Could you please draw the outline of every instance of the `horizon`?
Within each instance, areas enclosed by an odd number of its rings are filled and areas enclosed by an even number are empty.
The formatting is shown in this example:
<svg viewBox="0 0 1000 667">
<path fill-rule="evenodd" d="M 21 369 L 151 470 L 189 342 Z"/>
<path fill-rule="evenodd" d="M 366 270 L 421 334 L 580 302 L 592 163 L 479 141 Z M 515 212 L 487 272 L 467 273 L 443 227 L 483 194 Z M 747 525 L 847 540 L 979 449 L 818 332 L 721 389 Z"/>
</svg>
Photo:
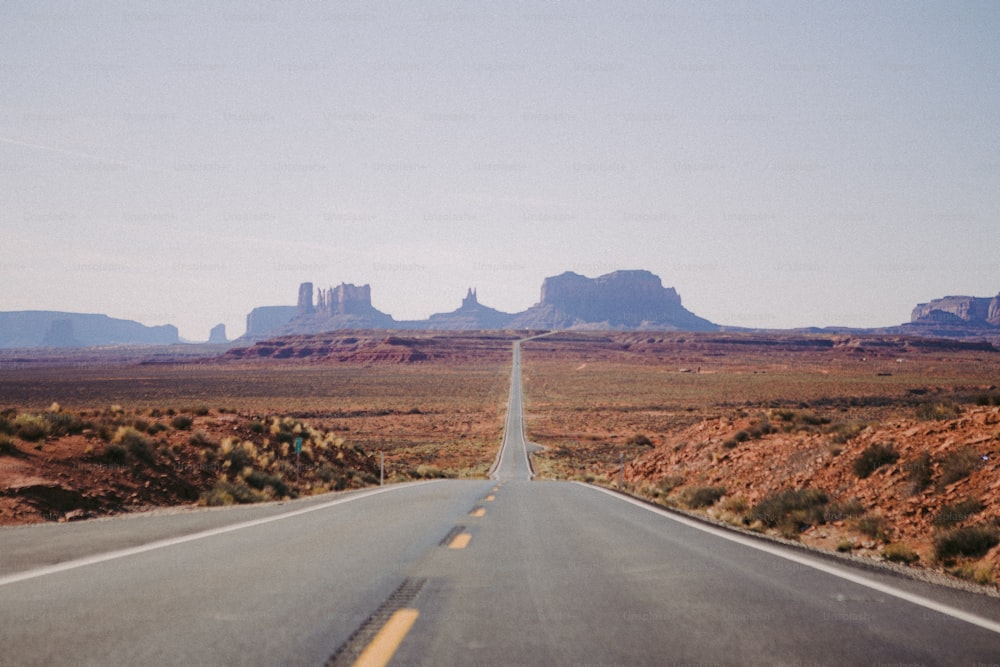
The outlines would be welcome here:
<svg viewBox="0 0 1000 667">
<path fill-rule="evenodd" d="M 798 3 L 567 5 L 526 1 L 486 7 L 453 1 L 337 5 L 252 3 L 135 5 L 121 0 L 80 9 L 67 3 L 6 3 L 0 13 L 0 311 L 39 310 L 98 313 L 151 325 L 174 324 L 185 341 L 203 341 L 219 322 L 236 339 L 255 306 L 294 305 L 297 285 L 371 284 L 373 307 L 405 322 L 456 309 L 467 287 L 476 287 L 481 304 L 512 314 L 536 304 L 542 279 L 570 270 L 588 277 L 640 267 L 677 290 L 686 309 L 719 325 L 760 329 L 819 327 L 878 328 L 907 322 L 915 305 L 950 295 L 993 297 L 1000 289 L 1000 142 L 1000 5 L 988 2 L 852 3 L 805 7 Z"/>
</svg>

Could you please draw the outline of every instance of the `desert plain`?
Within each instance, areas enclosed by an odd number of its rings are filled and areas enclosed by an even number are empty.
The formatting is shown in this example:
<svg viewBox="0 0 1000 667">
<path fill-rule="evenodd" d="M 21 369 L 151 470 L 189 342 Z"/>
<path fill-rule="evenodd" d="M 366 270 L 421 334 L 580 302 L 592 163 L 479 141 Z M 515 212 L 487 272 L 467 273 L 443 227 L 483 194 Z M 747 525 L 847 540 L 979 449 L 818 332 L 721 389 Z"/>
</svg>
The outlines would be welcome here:
<svg viewBox="0 0 1000 667">
<path fill-rule="evenodd" d="M 861 558 L 939 572 L 995 589 L 1000 570 L 1000 353 L 989 344 L 904 337 L 816 333 L 559 332 L 522 343 L 526 433 L 543 449 L 532 455 L 536 477 L 598 483 L 738 529 Z M 505 417 L 512 343 L 537 332 L 407 332 L 355 331 L 275 339 L 239 349 L 152 354 L 151 349 L 5 352 L 0 357 L 0 524 L 70 521 L 141 511 L 267 501 L 430 477 L 485 477 L 498 451 Z"/>
</svg>

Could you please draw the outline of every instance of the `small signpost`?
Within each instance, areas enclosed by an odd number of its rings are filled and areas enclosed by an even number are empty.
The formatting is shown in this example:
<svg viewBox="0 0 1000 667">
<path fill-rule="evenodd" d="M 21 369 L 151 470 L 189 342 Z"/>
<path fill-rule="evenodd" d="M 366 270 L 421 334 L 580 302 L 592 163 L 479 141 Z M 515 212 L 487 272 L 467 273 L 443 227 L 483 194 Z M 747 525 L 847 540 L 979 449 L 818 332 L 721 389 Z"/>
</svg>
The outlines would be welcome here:
<svg viewBox="0 0 1000 667">
<path fill-rule="evenodd" d="M 300 475 L 300 457 L 303 445 L 303 437 L 296 437 L 294 441 L 294 446 L 296 454 L 296 477 L 298 482 Z"/>
</svg>

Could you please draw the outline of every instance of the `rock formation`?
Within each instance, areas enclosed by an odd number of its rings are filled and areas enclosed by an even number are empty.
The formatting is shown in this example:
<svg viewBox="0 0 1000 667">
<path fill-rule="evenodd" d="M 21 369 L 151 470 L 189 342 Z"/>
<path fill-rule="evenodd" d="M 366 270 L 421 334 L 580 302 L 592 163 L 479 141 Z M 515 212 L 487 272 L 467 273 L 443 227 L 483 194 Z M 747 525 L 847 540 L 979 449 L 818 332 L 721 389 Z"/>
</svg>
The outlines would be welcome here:
<svg viewBox="0 0 1000 667">
<path fill-rule="evenodd" d="M 261 339 L 273 334 L 287 325 L 297 315 L 297 308 L 293 306 L 264 306 L 255 308 L 246 317 L 246 331 L 242 339 L 254 340 Z"/>
<path fill-rule="evenodd" d="M 315 305 L 313 301 L 313 283 L 300 284 L 298 301 L 294 316 L 275 332 L 280 335 L 314 333 L 343 329 L 367 329 L 394 328 L 395 322 L 392 317 L 374 308 L 371 303 L 371 289 L 369 284 L 359 286 L 345 283 L 326 289 L 317 290 Z"/>
<path fill-rule="evenodd" d="M 580 328 L 603 329 L 640 329 L 716 331 L 718 326 L 693 314 L 681 305 L 681 298 L 673 288 L 664 288 L 659 277 L 645 270 L 629 270 L 610 273 L 593 279 L 571 272 L 548 278 L 543 282 L 540 303 L 515 317 L 511 324 L 514 328 L 535 329 L 567 329 Z"/>
<path fill-rule="evenodd" d="M 171 325 L 147 326 L 134 321 L 113 318 L 99 314 L 87 314 L 51 311 L 12 311 L 0 313 L 0 348 L 67 347 L 82 347 L 116 345 L 138 345 L 175 344 L 180 342 L 177 328 Z"/>
<path fill-rule="evenodd" d="M 1000 294 L 994 297 L 948 296 L 917 305 L 911 313 L 911 322 L 884 330 L 912 335 L 959 339 L 985 340 L 995 344 L 1000 344 Z"/>
<path fill-rule="evenodd" d="M 999 326 L 1000 322 L 1000 294 L 996 297 L 947 296 L 927 303 L 918 304 L 911 314 L 911 323 L 928 322 L 964 322 L 969 324 Z"/>
<path fill-rule="evenodd" d="M 225 324 L 220 323 L 211 329 L 208 342 L 211 344 L 226 344 L 229 342 L 227 337 Z"/>
<path fill-rule="evenodd" d="M 422 321 L 398 321 L 371 306 L 371 285 L 342 284 L 333 288 L 319 290 L 314 294 L 313 283 L 306 282 L 299 286 L 297 306 L 257 308 L 248 317 L 248 332 L 241 340 L 253 341 L 275 336 L 309 334 L 348 329 L 412 329 L 462 330 L 541 329 L 585 329 L 718 331 L 720 327 L 684 309 L 676 289 L 663 287 L 659 277 L 646 270 L 615 271 L 593 279 L 570 272 L 543 281 L 540 302 L 522 313 L 508 314 L 481 304 L 475 289 L 470 287 L 459 308 L 451 312 L 434 314 Z"/>
<path fill-rule="evenodd" d="M 431 314 L 424 328 L 446 330 L 494 330 L 507 328 L 515 316 L 510 314 L 499 311 L 479 303 L 475 289 L 470 288 L 459 309 L 449 313 Z"/>
</svg>

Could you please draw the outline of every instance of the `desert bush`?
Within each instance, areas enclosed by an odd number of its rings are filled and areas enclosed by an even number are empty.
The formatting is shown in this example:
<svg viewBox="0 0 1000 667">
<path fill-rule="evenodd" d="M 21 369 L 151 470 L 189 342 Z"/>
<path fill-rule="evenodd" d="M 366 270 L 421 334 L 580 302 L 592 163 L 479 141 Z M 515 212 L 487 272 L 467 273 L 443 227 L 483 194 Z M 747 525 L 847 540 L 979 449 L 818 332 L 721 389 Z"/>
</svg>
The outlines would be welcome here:
<svg viewBox="0 0 1000 667">
<path fill-rule="evenodd" d="M 882 555 L 885 560 L 907 564 L 916 563 L 919 559 L 919 555 L 904 543 L 898 542 L 890 542 L 884 547 Z"/>
<path fill-rule="evenodd" d="M 749 507 L 747 499 L 743 496 L 732 496 L 725 499 L 721 505 L 722 509 L 737 514 L 743 514 L 747 511 Z"/>
<path fill-rule="evenodd" d="M 925 420 L 941 420 L 952 419 L 962 414 L 962 409 L 960 405 L 950 401 L 941 401 L 939 402 L 929 402 L 920 404 L 916 409 L 916 415 L 918 419 Z"/>
<path fill-rule="evenodd" d="M 271 474 L 257 470 L 253 470 L 246 478 L 246 483 L 250 486 L 259 490 L 263 490 L 267 487 L 271 487 L 276 495 L 280 497 L 289 495 L 289 488 L 280 475 Z"/>
<path fill-rule="evenodd" d="M 889 527 L 885 517 L 875 514 L 866 514 L 857 518 L 854 523 L 855 529 L 867 536 L 876 540 L 887 540 L 889 536 Z"/>
<path fill-rule="evenodd" d="M 203 494 L 200 499 L 200 503 L 210 506 L 228 505 L 236 503 L 241 504 L 254 503 L 263 499 L 261 495 L 242 482 L 230 482 L 226 480 L 219 480 L 211 490 Z"/>
<path fill-rule="evenodd" d="M 945 562 L 950 561 L 957 557 L 981 557 L 1000 542 L 1000 537 L 995 527 L 982 524 L 974 526 L 956 528 L 937 536 L 934 541 L 935 557 L 940 561 Z"/>
<path fill-rule="evenodd" d="M 825 522 L 843 521 L 855 518 L 865 514 L 866 510 L 865 506 L 856 498 L 852 498 L 844 502 L 837 502 L 828 504 L 824 511 L 824 518 Z"/>
<path fill-rule="evenodd" d="M 170 423 L 173 428 L 177 430 L 189 430 L 192 426 L 194 421 L 192 417 L 185 415 L 177 415 L 172 418 Z"/>
<path fill-rule="evenodd" d="M 136 459 L 146 463 L 153 463 L 155 459 L 155 450 L 153 445 L 145 435 L 137 430 L 133 427 L 120 427 L 114 438 L 114 444 L 120 445 L 126 449 L 127 453 Z"/>
<path fill-rule="evenodd" d="M 942 506 L 939 512 L 935 517 L 932 522 L 935 527 L 944 528 L 952 526 L 965 521 L 975 515 L 980 513 L 984 509 L 984 505 L 978 498 L 968 497 L 953 504 L 946 504 Z"/>
<path fill-rule="evenodd" d="M 870 425 L 864 421 L 853 421 L 839 422 L 830 426 L 826 429 L 826 433 L 830 435 L 832 441 L 836 444 L 845 444 L 854 438 L 867 428 Z"/>
<path fill-rule="evenodd" d="M 741 443 L 749 440 L 750 436 L 749 432 L 745 430 L 739 430 L 731 437 L 725 440 L 721 445 L 726 449 L 733 449 Z"/>
<path fill-rule="evenodd" d="M 632 446 L 642 446 L 646 447 L 653 446 L 652 442 L 644 433 L 636 433 L 628 438 L 625 444 Z"/>
<path fill-rule="evenodd" d="M 253 453 L 246 448 L 243 443 L 239 443 L 223 454 L 223 461 L 229 461 L 231 470 L 240 471 L 253 465 Z"/>
<path fill-rule="evenodd" d="M 19 451 L 13 438 L 6 434 L 0 434 L 0 455 L 14 455 L 20 452 Z"/>
<path fill-rule="evenodd" d="M 668 476 L 661 479 L 657 485 L 661 493 L 665 495 L 668 494 L 677 487 L 684 483 L 684 476 Z"/>
<path fill-rule="evenodd" d="M 454 476 L 435 465 L 419 465 L 414 472 L 416 477 L 425 479 L 446 478 Z"/>
<path fill-rule="evenodd" d="M 194 432 L 189 439 L 189 444 L 196 447 L 208 448 L 215 449 L 219 447 L 218 441 L 212 439 L 209 435 L 204 432 L 199 430 Z"/>
<path fill-rule="evenodd" d="M 681 501 L 689 508 L 694 509 L 712 506 L 726 493 L 725 487 L 702 486 L 704 487 L 693 487 L 684 490 L 681 495 Z"/>
<path fill-rule="evenodd" d="M 48 431 L 50 435 L 58 436 L 79 434 L 83 431 L 84 425 L 81 419 L 76 415 L 70 413 L 53 411 L 44 414 L 43 417 L 48 425 Z"/>
<path fill-rule="evenodd" d="M 21 414 L 15 419 L 14 423 L 17 437 L 27 442 L 36 442 L 45 438 L 48 434 L 48 422 L 42 417 L 38 415 L 28 414 Z"/>
<path fill-rule="evenodd" d="M 904 468 L 907 472 L 907 476 L 909 492 L 912 495 L 919 493 L 929 486 L 932 478 L 932 472 L 931 457 L 928 452 L 923 452 L 905 464 Z"/>
<path fill-rule="evenodd" d="M 942 477 L 939 484 L 943 487 L 965 478 L 981 466 L 982 462 L 981 456 L 972 447 L 963 447 L 948 454 L 942 462 Z"/>
<path fill-rule="evenodd" d="M 853 465 L 853 469 L 856 476 L 863 479 L 868 477 L 876 470 L 884 465 L 891 464 L 898 460 L 899 455 L 894 446 L 890 444 L 873 443 L 863 451 Z"/>
<path fill-rule="evenodd" d="M 106 463 L 117 465 L 122 465 L 126 463 L 128 459 L 128 451 L 123 445 L 112 443 L 105 446 L 103 453 L 101 457 Z"/>
<path fill-rule="evenodd" d="M 16 415 L 15 411 L 9 410 L 4 410 L 0 415 L 0 433 L 11 435 L 15 434 L 17 429 L 13 421 Z"/>
<path fill-rule="evenodd" d="M 982 393 L 976 395 L 974 399 L 977 406 L 1000 406 L 1000 394 L 996 393 Z"/>
<path fill-rule="evenodd" d="M 817 489 L 807 488 L 803 489 L 785 489 L 763 498 L 750 512 L 747 517 L 749 521 L 759 521 L 767 527 L 777 527 L 787 534 L 794 534 L 813 524 L 822 524 L 825 520 L 824 516 L 828 498 L 825 493 Z"/>
<path fill-rule="evenodd" d="M 249 424 L 249 429 L 252 433 L 259 434 L 263 434 L 266 429 L 265 425 L 259 421 L 254 421 Z"/>
</svg>

